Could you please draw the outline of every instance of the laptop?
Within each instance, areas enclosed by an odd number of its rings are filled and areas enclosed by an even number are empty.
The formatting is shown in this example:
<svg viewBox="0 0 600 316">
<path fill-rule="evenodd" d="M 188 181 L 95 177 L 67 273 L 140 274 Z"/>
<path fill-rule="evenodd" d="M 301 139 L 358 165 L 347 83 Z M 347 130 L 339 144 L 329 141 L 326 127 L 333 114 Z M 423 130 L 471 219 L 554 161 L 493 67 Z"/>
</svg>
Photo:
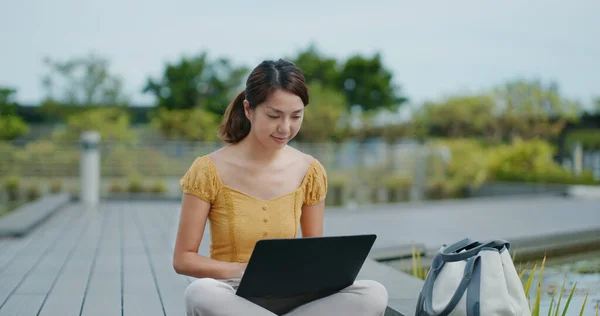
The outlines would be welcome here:
<svg viewBox="0 0 600 316">
<path fill-rule="evenodd" d="M 365 261 L 377 237 L 373 234 L 360 235 L 313 237 L 282 239 L 270 239 L 260 240 L 256 244 L 243 276 L 237 288 L 236 294 L 265 308 L 277 314 L 282 314 L 297 306 L 335 293 L 353 284 Z"/>
</svg>

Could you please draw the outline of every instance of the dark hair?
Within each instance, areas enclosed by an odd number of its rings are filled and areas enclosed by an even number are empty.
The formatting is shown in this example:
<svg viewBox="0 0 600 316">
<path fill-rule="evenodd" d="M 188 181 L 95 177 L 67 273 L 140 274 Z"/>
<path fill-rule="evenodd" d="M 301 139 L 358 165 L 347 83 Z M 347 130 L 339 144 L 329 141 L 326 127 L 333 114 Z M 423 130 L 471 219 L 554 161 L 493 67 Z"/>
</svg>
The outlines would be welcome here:
<svg viewBox="0 0 600 316">
<path fill-rule="evenodd" d="M 219 137 L 224 141 L 228 143 L 236 143 L 244 139 L 249 133 L 251 126 L 250 122 L 245 115 L 243 103 L 244 99 L 249 102 L 250 108 L 255 109 L 257 105 L 262 103 L 275 91 L 281 89 L 293 93 L 301 98 L 306 107 L 309 102 L 308 91 L 304 76 L 300 68 L 291 62 L 280 59 L 276 61 L 267 60 L 262 62 L 253 69 L 246 82 L 246 86 L 228 106 L 225 112 L 223 120 L 219 127 Z"/>
</svg>

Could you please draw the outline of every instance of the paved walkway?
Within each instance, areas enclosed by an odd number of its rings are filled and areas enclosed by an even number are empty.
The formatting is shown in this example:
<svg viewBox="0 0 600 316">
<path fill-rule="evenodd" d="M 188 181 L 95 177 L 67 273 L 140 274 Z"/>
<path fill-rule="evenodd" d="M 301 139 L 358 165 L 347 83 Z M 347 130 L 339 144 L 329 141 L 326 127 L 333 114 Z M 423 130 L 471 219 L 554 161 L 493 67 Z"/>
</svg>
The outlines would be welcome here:
<svg viewBox="0 0 600 316">
<path fill-rule="evenodd" d="M 171 266 L 172 250 L 178 220 L 179 202 L 105 202 L 98 208 L 85 208 L 77 204 L 69 206 L 60 211 L 26 237 L 15 239 L 0 239 L 0 315 L 128 315 L 184 315 L 182 293 L 192 279 L 175 274 Z M 595 228 L 600 229 L 600 204 L 596 201 L 570 200 L 557 197 L 536 197 L 532 198 L 486 200 L 462 202 L 431 203 L 420 205 L 409 204 L 398 207 L 375 207 L 369 210 L 355 211 L 332 210 L 326 214 L 326 231 L 328 235 L 376 232 L 379 236 L 376 248 L 409 243 L 412 239 L 432 247 L 467 236 L 475 238 L 503 237 L 508 238 Z M 200 253 L 207 254 L 208 242 L 203 242 Z"/>
<path fill-rule="evenodd" d="M 375 247 L 383 247 L 403 245 L 409 245 L 412 241 L 423 244 L 430 249 L 437 249 L 443 244 L 469 237 L 475 239 L 503 238 L 512 241 L 541 236 L 546 236 L 592 230 L 600 233 L 600 200 L 589 200 L 566 198 L 555 196 L 533 196 L 529 197 L 502 197 L 420 203 L 399 205 L 394 207 L 382 206 L 375 206 L 370 209 L 341 212 L 331 212 L 327 214 L 325 229 L 329 235 L 376 232 L 378 237 Z"/>
</svg>

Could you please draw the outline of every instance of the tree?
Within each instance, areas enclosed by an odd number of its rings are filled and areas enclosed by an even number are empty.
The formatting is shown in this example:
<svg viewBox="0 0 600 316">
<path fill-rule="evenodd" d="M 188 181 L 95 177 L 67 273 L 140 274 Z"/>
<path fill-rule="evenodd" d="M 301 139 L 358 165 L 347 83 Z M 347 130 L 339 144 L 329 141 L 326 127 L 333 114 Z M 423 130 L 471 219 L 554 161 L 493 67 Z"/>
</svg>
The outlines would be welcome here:
<svg viewBox="0 0 600 316">
<path fill-rule="evenodd" d="M 149 78 L 142 92 L 154 95 L 157 100 L 157 106 L 168 110 L 179 109 L 191 109 L 199 106 L 215 114 L 222 115 L 234 96 L 241 91 L 244 77 L 248 71 L 247 67 L 233 65 L 227 58 L 220 58 L 214 61 L 210 60 L 207 53 L 203 52 L 199 55 L 191 58 L 183 57 L 176 63 L 166 65 L 162 78 L 158 81 Z"/>
<path fill-rule="evenodd" d="M 310 103 L 305 109 L 302 127 L 295 139 L 301 142 L 324 142 L 330 140 L 339 131 L 339 127 L 338 123 L 345 110 L 345 98 L 341 92 L 325 87 L 316 81 L 309 84 L 310 98 Z"/>
<path fill-rule="evenodd" d="M 545 139 L 554 137 L 558 135 L 567 122 L 576 121 L 581 110 L 580 104 L 561 96 L 557 84 L 552 82 L 546 86 L 539 81 L 514 80 L 494 89 L 495 98 L 497 102 L 500 119 L 500 124 L 504 134 L 511 138 L 518 137 L 528 139 L 540 137 Z"/>
<path fill-rule="evenodd" d="M 302 69 L 308 83 L 316 82 L 324 88 L 341 91 L 346 98 L 346 105 L 349 109 L 354 106 L 360 106 L 363 111 L 370 112 L 382 109 L 389 109 L 394 111 L 408 99 L 399 95 L 399 87 L 394 84 L 392 72 L 383 65 L 380 53 L 376 54 L 370 58 L 359 55 L 351 56 L 348 60 L 341 62 L 334 58 L 326 56 L 317 49 L 315 45 L 311 44 L 304 50 L 298 52 L 296 56 L 289 59 Z"/>
<path fill-rule="evenodd" d="M 388 109 L 396 111 L 401 104 L 407 101 L 407 98 L 399 95 L 399 88 L 393 82 L 393 76 L 391 71 L 384 66 L 380 54 L 376 53 L 373 57 L 369 58 L 358 55 L 354 55 L 347 60 L 343 66 L 339 80 L 350 106 L 359 105 L 363 110 L 368 112 L 381 109 Z"/>
<path fill-rule="evenodd" d="M 458 138 L 484 136 L 495 136 L 495 126 L 496 120 L 494 116 L 495 106 L 495 101 L 492 97 L 485 95 L 472 95 L 460 96 L 452 96 L 441 102 L 425 102 L 420 110 L 415 116 L 414 123 L 418 126 L 424 126 L 428 133 L 435 135 L 453 138 Z"/>
<path fill-rule="evenodd" d="M 213 113 L 207 111 L 199 107 L 190 110 L 184 109 L 177 109 L 169 110 L 165 108 L 159 108 L 153 115 L 151 121 L 151 125 L 161 133 L 166 139 L 173 139 L 193 141 L 213 141 L 217 139 L 217 127 L 219 123 L 219 116 Z"/>
<path fill-rule="evenodd" d="M 296 56 L 288 59 L 301 68 L 308 84 L 315 83 L 319 85 L 323 88 L 341 91 L 343 86 L 340 82 L 340 68 L 341 66 L 335 58 L 328 57 L 319 52 L 315 45 L 311 44 L 304 50 L 298 52 Z"/>
<path fill-rule="evenodd" d="M 47 94 L 47 101 L 67 105 L 96 106 L 107 106 L 126 105 L 128 102 L 128 98 L 123 91 L 123 84 L 121 78 L 110 73 L 108 60 L 92 53 L 85 56 L 77 57 L 64 61 L 54 60 L 48 57 L 44 59 L 44 63 L 49 69 L 48 73 L 44 76 L 42 82 Z"/>
<path fill-rule="evenodd" d="M 16 94 L 16 90 L 11 88 L 4 87 L 0 87 L 0 140 L 12 140 L 25 135 L 30 131 L 27 125 L 23 120 L 23 119 L 15 114 L 17 103 L 13 101 L 13 95 Z"/>
<path fill-rule="evenodd" d="M 78 141 L 82 133 L 89 130 L 99 131 L 102 141 L 130 141 L 136 138 L 134 131 L 130 127 L 129 116 L 125 110 L 121 108 L 94 108 L 69 116 L 64 130 L 57 131 L 54 136 L 56 140 L 64 141 L 69 143 L 73 143 Z"/>
</svg>

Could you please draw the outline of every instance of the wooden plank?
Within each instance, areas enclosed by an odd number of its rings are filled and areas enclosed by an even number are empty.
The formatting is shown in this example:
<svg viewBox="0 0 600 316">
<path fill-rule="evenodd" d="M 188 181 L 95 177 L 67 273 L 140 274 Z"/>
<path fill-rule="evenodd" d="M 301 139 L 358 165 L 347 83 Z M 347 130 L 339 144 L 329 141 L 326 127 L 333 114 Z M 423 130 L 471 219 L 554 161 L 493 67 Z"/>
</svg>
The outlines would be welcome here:
<svg viewBox="0 0 600 316">
<path fill-rule="evenodd" d="M 101 213 L 107 218 L 93 267 L 90 272 L 90 276 L 87 283 L 81 308 L 81 316 L 121 315 L 122 308 L 121 303 L 121 240 L 122 231 L 121 227 L 122 219 L 122 210 L 118 209 L 114 206 L 101 205 Z"/>
<path fill-rule="evenodd" d="M 1 311 L 11 294 L 16 290 L 26 277 L 40 262 L 45 255 L 60 238 L 66 227 L 69 227 L 78 217 L 77 211 L 73 206 L 67 210 L 63 219 L 54 223 L 54 225 L 49 226 L 32 240 L 27 247 L 23 249 L 17 254 L 0 275 L 0 282 L 3 286 L 0 289 L 0 309 Z"/>
<path fill-rule="evenodd" d="M 162 303 L 155 284 L 146 250 L 144 246 L 142 238 L 135 219 L 134 209 L 133 207 L 124 213 L 124 217 L 124 274 L 123 293 L 124 315 L 128 316 L 147 315 L 145 316 L 161 315 L 165 315 L 163 310 Z"/>
<path fill-rule="evenodd" d="M 39 309 L 44 299 L 45 295 L 37 294 L 32 295 L 28 294 L 16 294 L 11 296 L 5 305 L 0 311 L 0 316 L 24 316 L 37 315 Z M 65 314 L 61 313 L 61 315 L 67 315 Z"/>
<path fill-rule="evenodd" d="M 156 208 L 149 210 L 147 209 L 135 208 L 135 214 L 139 222 L 144 244 L 147 250 L 155 280 L 165 311 L 165 315 L 185 315 L 186 313 L 183 301 L 183 295 L 185 290 L 189 283 L 187 278 L 177 274 L 174 270 L 172 264 L 172 255 L 173 247 L 166 235 L 165 230 L 168 226 L 167 222 L 160 220 L 161 216 L 157 213 L 161 211 Z"/>
<path fill-rule="evenodd" d="M 43 255 L 39 262 L 28 272 L 23 281 L 19 286 L 15 293 L 20 294 L 40 294 L 47 295 L 61 271 L 64 270 L 64 266 L 68 259 L 72 254 L 75 247 L 80 240 L 83 233 L 85 233 L 89 220 L 88 216 L 83 215 L 78 217 L 75 223 L 66 227 Z"/>
<path fill-rule="evenodd" d="M 0 276 L 2 272 L 20 251 L 29 245 L 33 241 L 39 240 L 39 236 L 44 233 L 49 229 L 64 222 L 67 217 L 69 216 L 64 213 L 68 212 L 67 207 L 63 210 L 59 210 L 56 215 L 42 224 L 33 232 L 23 237 L 7 237 L 3 238 L 8 244 L 8 246 L 0 257 Z"/>
<path fill-rule="evenodd" d="M 100 239 L 107 217 L 102 215 L 99 210 L 92 210 L 87 213 L 89 224 L 71 256 L 64 266 L 63 273 L 60 273 L 56 281 L 43 304 L 39 316 L 54 315 L 79 315 L 88 283 L 90 272 L 92 268 L 98 252 Z"/>
<path fill-rule="evenodd" d="M 46 195 L 35 201 L 23 205 L 0 218 L 0 236 L 23 236 L 29 233 L 46 220 L 57 211 L 64 207 L 70 200 L 70 195 L 66 193 L 62 193 L 60 194 L 54 194 Z"/>
</svg>

